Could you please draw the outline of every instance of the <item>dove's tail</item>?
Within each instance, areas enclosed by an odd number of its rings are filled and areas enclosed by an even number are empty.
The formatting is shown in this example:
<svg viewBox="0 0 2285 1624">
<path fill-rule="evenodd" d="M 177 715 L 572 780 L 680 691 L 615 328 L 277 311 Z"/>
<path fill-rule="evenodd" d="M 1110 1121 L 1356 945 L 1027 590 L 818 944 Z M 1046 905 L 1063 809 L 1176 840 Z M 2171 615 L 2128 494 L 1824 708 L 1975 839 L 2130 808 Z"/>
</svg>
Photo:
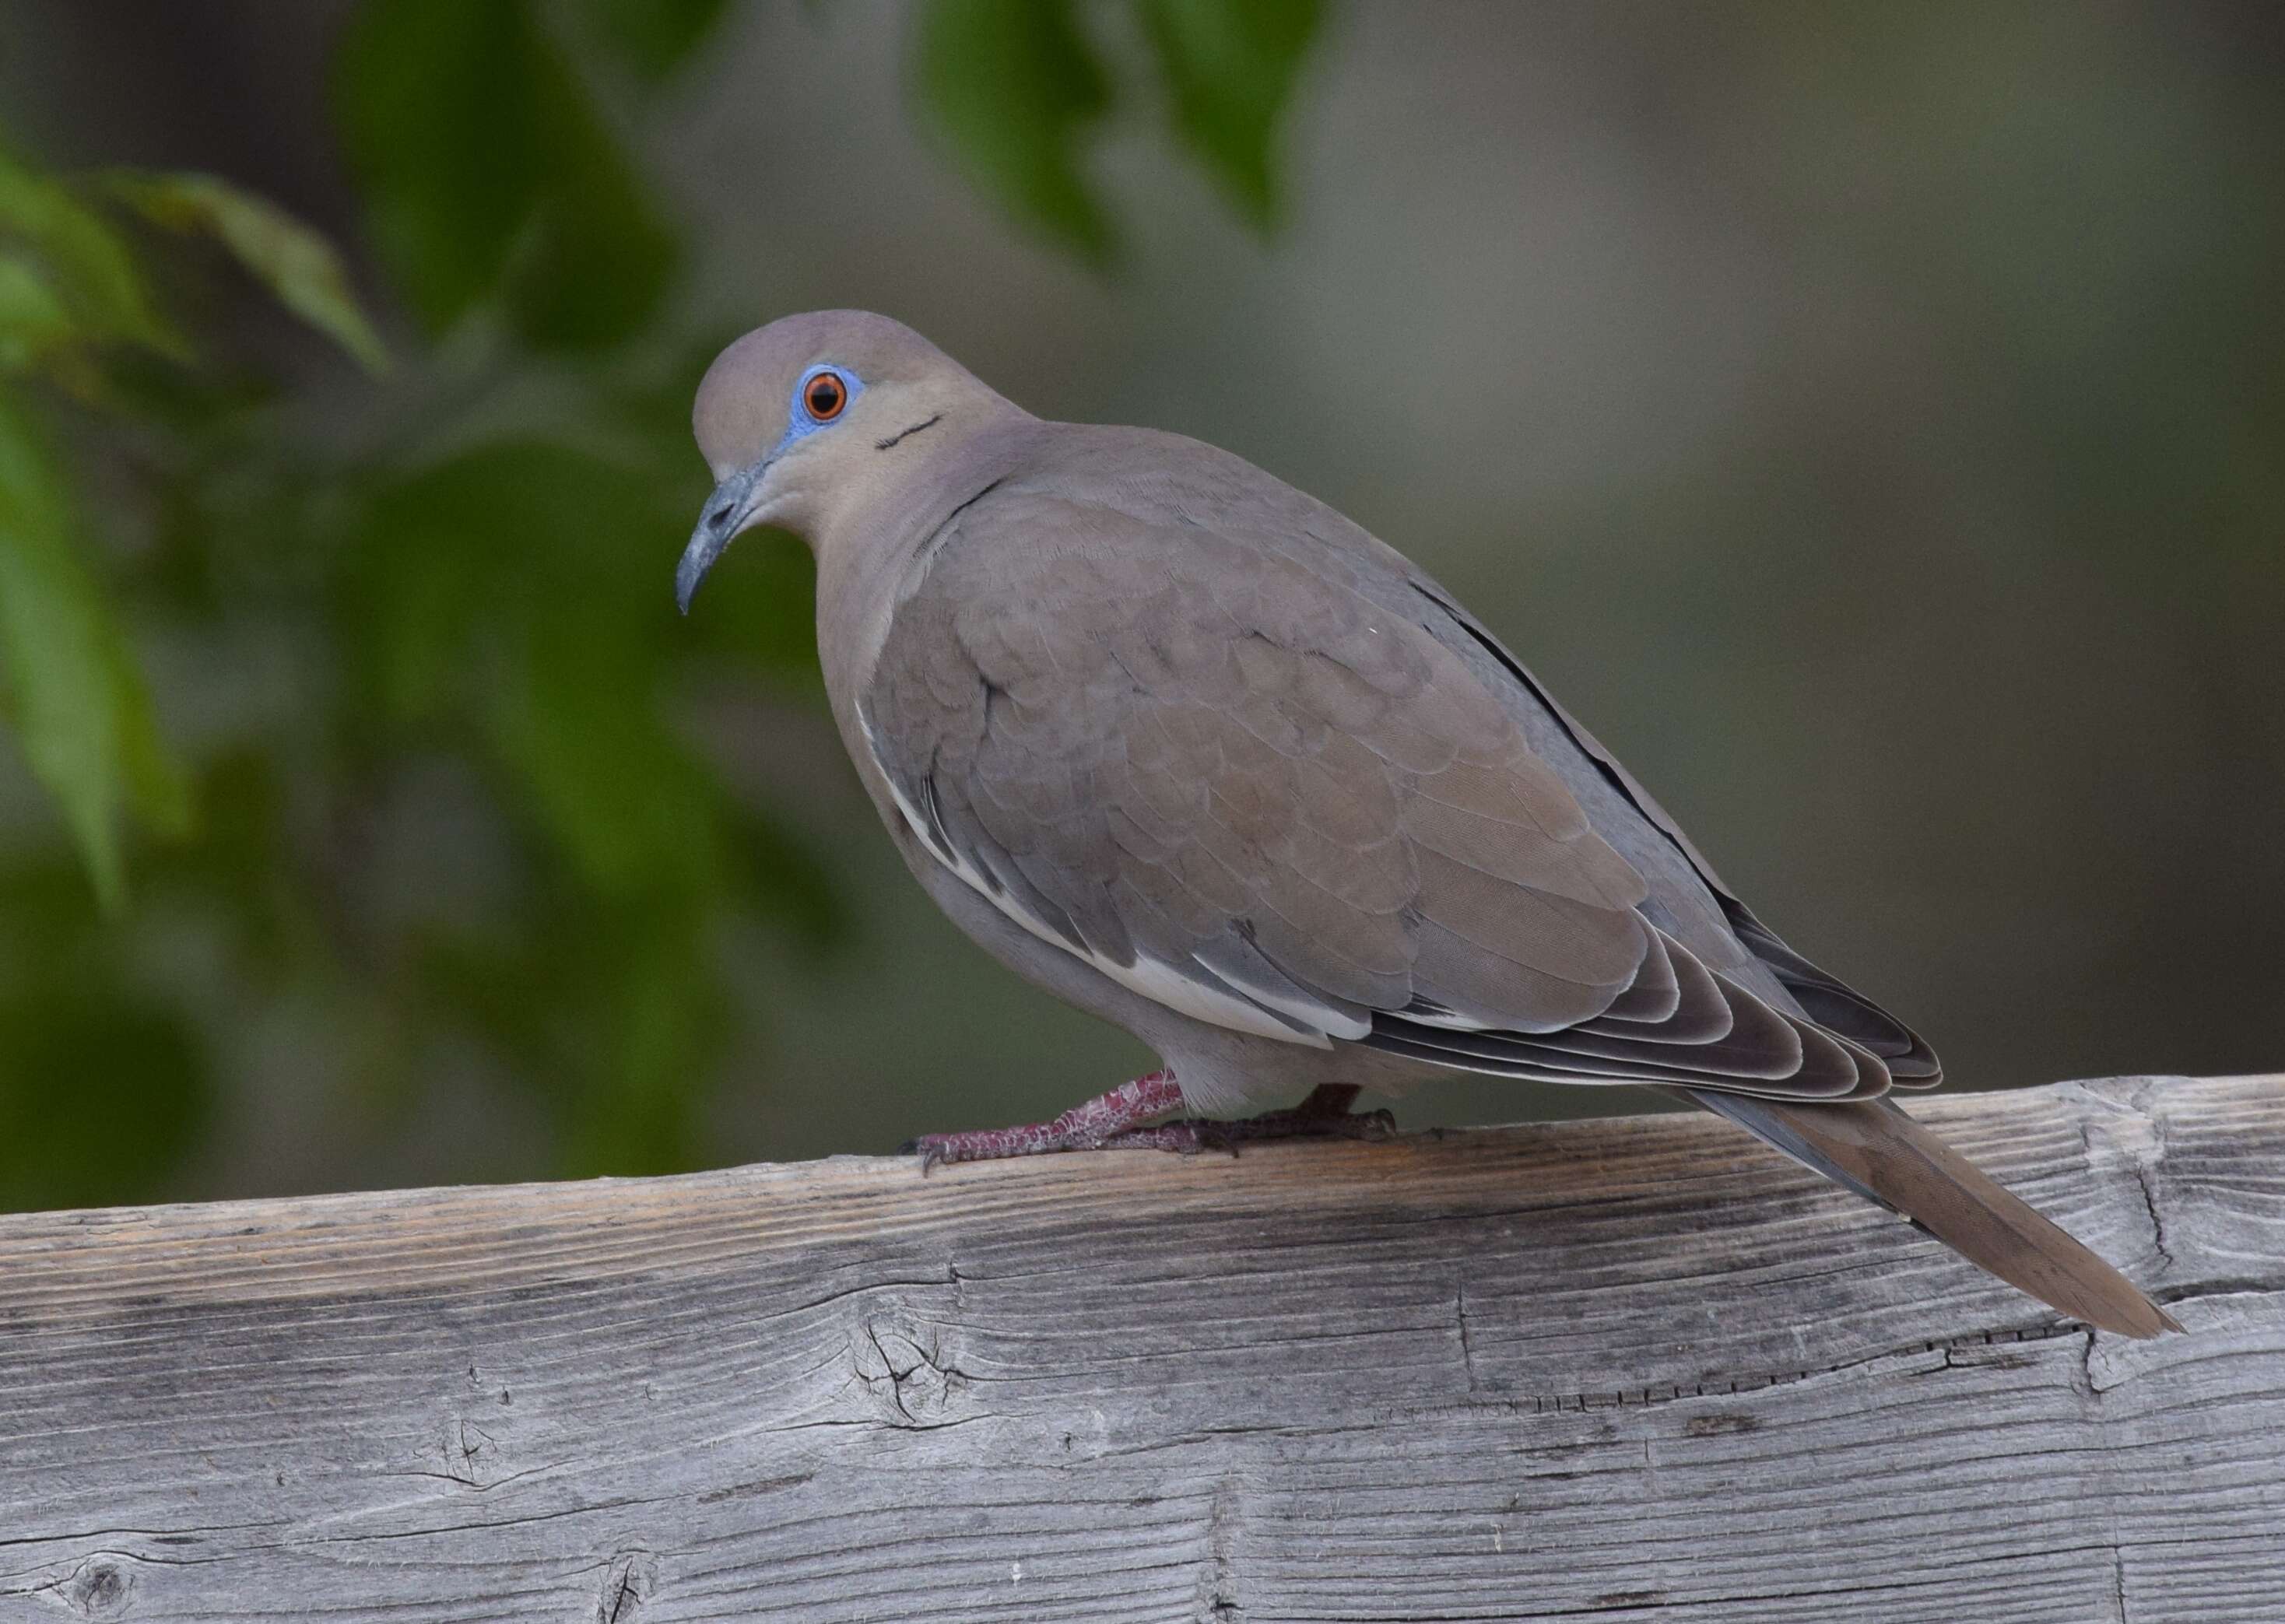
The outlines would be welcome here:
<svg viewBox="0 0 2285 1624">
<path fill-rule="evenodd" d="M 1692 1089 L 1674 1091 L 1726 1118 L 1769 1144 L 1851 1190 L 1901 1214 L 1983 1268 L 2080 1322 L 2125 1335 L 2146 1338 L 2180 1326 L 2119 1273 L 2072 1236 L 2006 1190 L 1886 1098 L 1855 1103 L 1795 1104 Z"/>
</svg>

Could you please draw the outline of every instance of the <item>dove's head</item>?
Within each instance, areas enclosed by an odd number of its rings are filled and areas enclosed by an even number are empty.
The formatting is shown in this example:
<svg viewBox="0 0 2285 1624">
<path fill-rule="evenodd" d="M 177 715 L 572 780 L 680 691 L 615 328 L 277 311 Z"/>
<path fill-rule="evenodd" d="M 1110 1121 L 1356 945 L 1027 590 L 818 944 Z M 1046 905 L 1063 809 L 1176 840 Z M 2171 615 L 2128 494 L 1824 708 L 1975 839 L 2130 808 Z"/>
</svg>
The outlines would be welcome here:
<svg viewBox="0 0 2285 1624">
<path fill-rule="evenodd" d="M 910 475 L 912 462 L 971 430 L 977 420 L 1011 409 L 994 393 L 918 334 L 889 318 L 862 311 L 830 310 L 786 317 L 738 338 L 714 361 L 700 386 L 693 412 L 697 443 L 718 482 L 676 572 L 678 601 L 686 612 L 701 580 L 733 539 L 745 530 L 771 523 L 794 530 L 815 547 L 836 515 L 845 515 Z"/>
</svg>

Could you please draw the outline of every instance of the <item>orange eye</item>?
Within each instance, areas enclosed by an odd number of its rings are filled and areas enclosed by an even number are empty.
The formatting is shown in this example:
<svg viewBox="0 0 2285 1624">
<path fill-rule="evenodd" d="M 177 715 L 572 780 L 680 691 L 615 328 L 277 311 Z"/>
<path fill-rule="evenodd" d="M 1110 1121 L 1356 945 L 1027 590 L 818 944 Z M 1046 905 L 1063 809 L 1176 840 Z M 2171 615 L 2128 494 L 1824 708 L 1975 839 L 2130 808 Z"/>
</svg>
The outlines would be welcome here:
<svg viewBox="0 0 2285 1624">
<path fill-rule="evenodd" d="M 804 404 L 810 416 L 818 422 L 830 421 L 840 414 L 847 404 L 848 391 L 841 378 L 829 372 L 817 373 L 804 388 Z"/>
</svg>

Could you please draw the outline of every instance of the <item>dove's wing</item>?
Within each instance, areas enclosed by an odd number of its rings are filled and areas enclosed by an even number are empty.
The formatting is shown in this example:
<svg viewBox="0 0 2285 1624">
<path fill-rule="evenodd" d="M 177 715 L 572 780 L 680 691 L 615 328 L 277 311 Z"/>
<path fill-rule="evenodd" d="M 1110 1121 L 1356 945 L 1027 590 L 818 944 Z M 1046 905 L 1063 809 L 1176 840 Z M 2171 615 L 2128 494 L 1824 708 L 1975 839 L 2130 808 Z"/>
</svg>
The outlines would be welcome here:
<svg viewBox="0 0 2285 1624">
<path fill-rule="evenodd" d="M 1422 620 L 1393 614 L 1331 570 L 1211 523 L 1155 521 L 1121 505 L 1011 479 L 964 506 L 930 539 L 909 571 L 860 708 L 867 737 L 905 818 L 931 853 L 1036 936 L 1172 1008 L 1227 1027 L 1309 1044 L 1349 1040 L 1458 1068 L 1564 1081 L 1669 1082 L 1781 1098 L 1849 1098 L 1882 1091 L 1888 1073 L 1870 1050 L 1773 1005 L 1707 963 L 1645 914 L 1645 880 L 1592 826 L 1559 774 L 1532 749 L 1498 697 Z"/>
<path fill-rule="evenodd" d="M 1408 584 L 1448 617 L 1437 629 L 1476 646 L 1500 666 L 1537 707 L 1559 736 L 1573 748 L 1580 769 L 1598 775 L 1639 820 L 1637 837 L 1663 841 L 1716 907 L 1734 942 L 1760 963 L 1814 1022 L 1869 1050 L 1883 1062 L 1897 1087 L 1919 1090 L 1936 1087 L 1943 1080 L 1941 1066 L 1932 1049 L 1912 1028 L 1870 999 L 1799 954 L 1761 922 L 1722 880 L 1676 822 L 1627 769 L 1546 690 L 1504 644 L 1433 584 L 1408 568 Z"/>
</svg>

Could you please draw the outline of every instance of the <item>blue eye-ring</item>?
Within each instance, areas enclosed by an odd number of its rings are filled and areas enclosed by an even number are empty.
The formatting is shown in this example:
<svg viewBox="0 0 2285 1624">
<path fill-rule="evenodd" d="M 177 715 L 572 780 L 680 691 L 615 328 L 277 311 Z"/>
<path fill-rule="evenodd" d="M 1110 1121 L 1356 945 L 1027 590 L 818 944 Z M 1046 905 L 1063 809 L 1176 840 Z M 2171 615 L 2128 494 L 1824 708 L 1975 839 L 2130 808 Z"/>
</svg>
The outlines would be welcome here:
<svg viewBox="0 0 2285 1624">
<path fill-rule="evenodd" d="M 842 415 L 864 386 L 854 375 L 838 366 L 819 365 L 805 371 L 796 388 L 788 437 L 792 438 L 828 426 Z"/>
</svg>

